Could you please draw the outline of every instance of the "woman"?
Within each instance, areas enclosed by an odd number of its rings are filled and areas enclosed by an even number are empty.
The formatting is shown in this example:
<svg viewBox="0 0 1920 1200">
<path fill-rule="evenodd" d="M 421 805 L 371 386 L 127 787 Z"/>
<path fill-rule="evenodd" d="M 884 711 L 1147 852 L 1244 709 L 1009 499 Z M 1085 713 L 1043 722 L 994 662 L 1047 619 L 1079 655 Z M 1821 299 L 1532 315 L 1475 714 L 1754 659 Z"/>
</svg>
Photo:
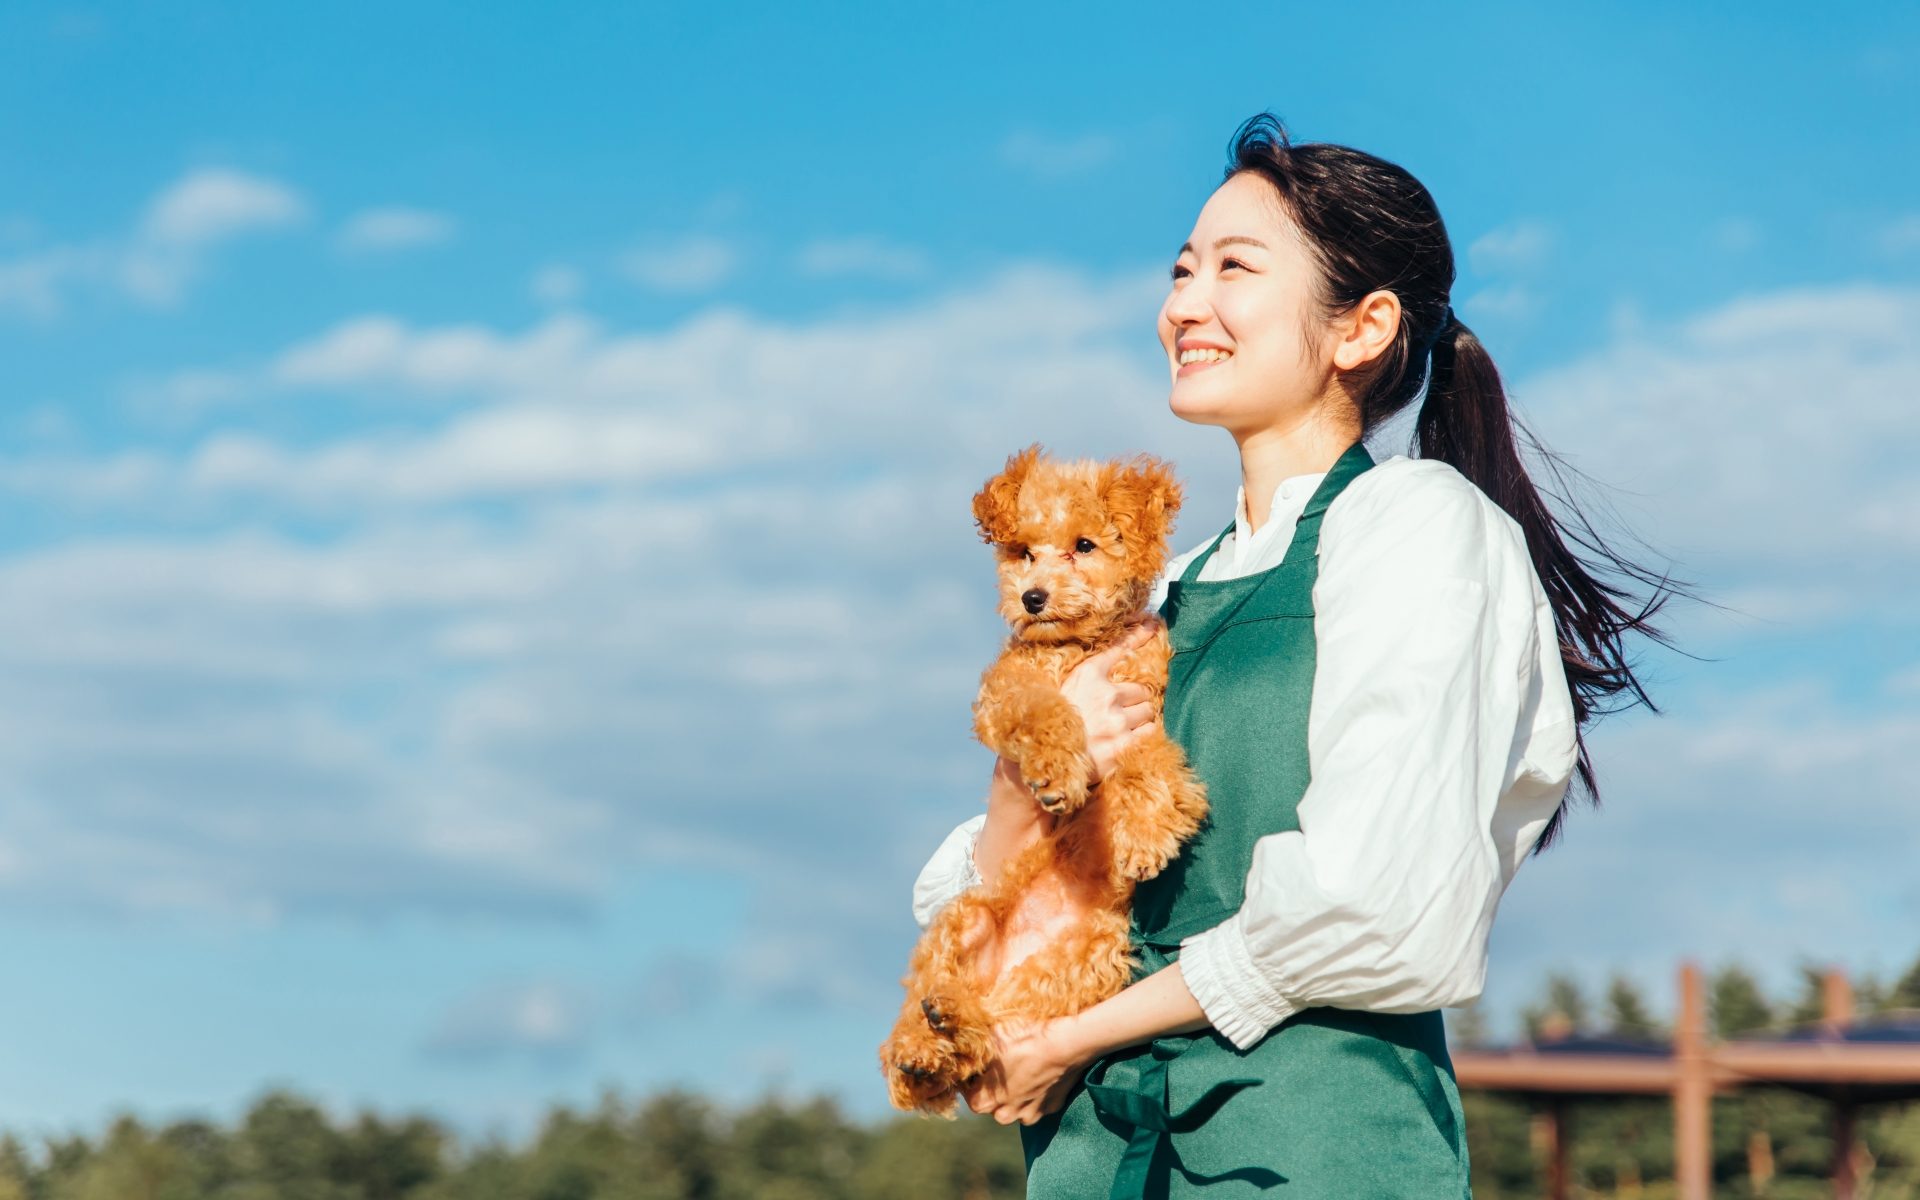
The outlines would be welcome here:
<svg viewBox="0 0 1920 1200">
<path fill-rule="evenodd" d="M 1179 253 L 1159 322 L 1175 416 L 1233 434 L 1243 476 L 1234 522 L 1170 564 L 1155 600 L 1175 647 L 1163 719 L 1208 787 L 1211 821 L 1173 866 L 1136 892 L 1132 933 L 1142 962 L 1129 989 L 1076 1016 L 998 1032 L 1003 1061 L 968 1093 L 969 1106 L 1022 1126 L 1032 1200 L 1151 1196 L 1450 1197 L 1469 1195 L 1465 1130 L 1438 1009 L 1479 995 L 1494 908 L 1524 856 L 1552 837 L 1573 775 L 1593 789 L 1580 728 L 1609 696 L 1646 699 L 1625 658 L 1623 637 L 1644 632 L 1668 589 L 1603 546 L 1575 510 L 1570 526 L 1551 512 L 1521 464 L 1500 379 L 1484 348 L 1449 307 L 1454 257 L 1431 195 L 1402 168 L 1344 146 L 1293 143 L 1265 113 L 1237 131 L 1227 172 Z M 956 828 L 915 884 L 919 921 L 1038 835 L 1041 814 L 1009 763 L 995 767 L 987 813 Z M 1107 681 L 1116 650 L 1091 659 L 1067 681 L 1101 771 L 1152 717 L 1143 692 Z M 1420 395 L 1416 457 L 1373 462 L 1361 439 Z M 1637 612 L 1568 543 L 1654 593 Z"/>
</svg>

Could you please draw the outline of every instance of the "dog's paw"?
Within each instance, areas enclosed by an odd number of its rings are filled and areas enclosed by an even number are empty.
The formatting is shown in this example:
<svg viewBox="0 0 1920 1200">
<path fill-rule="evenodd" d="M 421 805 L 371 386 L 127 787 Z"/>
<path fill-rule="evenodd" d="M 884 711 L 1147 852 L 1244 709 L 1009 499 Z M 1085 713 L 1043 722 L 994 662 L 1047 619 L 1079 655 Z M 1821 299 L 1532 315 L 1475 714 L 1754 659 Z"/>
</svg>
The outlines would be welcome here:
<svg viewBox="0 0 1920 1200">
<path fill-rule="evenodd" d="M 1093 766 L 1084 752 L 1060 753 L 1047 750 L 1036 750 L 1020 763 L 1022 776 L 1042 808 L 1056 816 L 1065 815 L 1077 810 L 1085 804 L 1089 791 L 1088 781 Z"/>
<path fill-rule="evenodd" d="M 1115 868 L 1122 877 L 1139 882 L 1154 878 L 1163 871 L 1175 855 L 1175 849 L 1147 844 L 1125 844 L 1115 846 Z"/>
<path fill-rule="evenodd" d="M 959 1065 L 950 1042 L 923 1025 L 916 1029 L 899 1029 L 881 1049 L 880 1057 L 892 1103 L 902 1110 L 940 1111 L 951 1107 Z"/>
</svg>

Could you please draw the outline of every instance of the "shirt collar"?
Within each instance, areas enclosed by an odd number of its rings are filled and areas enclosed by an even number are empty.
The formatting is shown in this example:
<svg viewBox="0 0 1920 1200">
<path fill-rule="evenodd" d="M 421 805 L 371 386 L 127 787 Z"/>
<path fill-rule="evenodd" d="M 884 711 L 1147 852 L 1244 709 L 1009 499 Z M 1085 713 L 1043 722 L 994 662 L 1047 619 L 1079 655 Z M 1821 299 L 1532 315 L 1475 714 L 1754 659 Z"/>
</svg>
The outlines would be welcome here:
<svg viewBox="0 0 1920 1200">
<path fill-rule="evenodd" d="M 1326 472 L 1290 476 L 1278 483 L 1270 499 L 1268 521 L 1256 532 L 1248 534 L 1249 518 L 1244 484 L 1237 488 L 1233 538 L 1236 560 L 1241 549 L 1250 546 L 1254 540 L 1272 537 L 1271 531 L 1277 526 L 1291 527 Z"/>
</svg>

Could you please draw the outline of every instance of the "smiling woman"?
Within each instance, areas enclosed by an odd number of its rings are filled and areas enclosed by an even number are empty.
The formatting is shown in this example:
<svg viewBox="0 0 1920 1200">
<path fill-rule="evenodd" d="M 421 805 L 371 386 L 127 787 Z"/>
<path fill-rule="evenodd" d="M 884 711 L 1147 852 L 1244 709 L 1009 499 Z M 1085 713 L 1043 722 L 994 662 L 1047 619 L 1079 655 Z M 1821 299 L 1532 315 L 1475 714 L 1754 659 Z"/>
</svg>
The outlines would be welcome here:
<svg viewBox="0 0 1920 1200">
<path fill-rule="evenodd" d="M 1031 1200 L 1141 1196 L 1458 1197 L 1469 1192 L 1464 1124 L 1438 1009 L 1479 994 L 1494 911 L 1523 859 L 1554 836 L 1572 778 L 1594 789 L 1581 728 L 1609 698 L 1646 699 L 1625 654 L 1629 636 L 1661 637 L 1648 623 L 1672 589 L 1602 544 L 1576 510 L 1557 518 L 1525 472 L 1500 378 L 1485 349 L 1452 311 L 1453 253 L 1432 196 L 1403 168 L 1346 146 L 1292 143 L 1265 113 L 1237 132 L 1226 174 L 1179 253 L 1159 320 L 1175 416 L 1231 434 L 1243 477 L 1234 520 L 1167 567 L 1154 596 L 1173 647 L 1163 721 L 1206 785 L 1212 815 L 1179 858 L 1134 894 L 1129 941 L 1139 965 L 1127 990 L 1072 1017 L 1000 1032 L 1000 1062 L 968 1094 L 974 1108 L 1023 1125 Z M 915 889 L 921 920 L 984 873 L 992 876 L 1032 819 L 1033 800 L 1001 763 L 987 814 L 947 839 Z M 1374 461 L 1362 438 L 1420 396 L 1416 456 Z M 1090 729 L 1104 726 L 1119 693 L 1096 682 L 1075 684 Z M 1652 589 L 1644 604 L 1626 604 L 1638 584 Z"/>
</svg>

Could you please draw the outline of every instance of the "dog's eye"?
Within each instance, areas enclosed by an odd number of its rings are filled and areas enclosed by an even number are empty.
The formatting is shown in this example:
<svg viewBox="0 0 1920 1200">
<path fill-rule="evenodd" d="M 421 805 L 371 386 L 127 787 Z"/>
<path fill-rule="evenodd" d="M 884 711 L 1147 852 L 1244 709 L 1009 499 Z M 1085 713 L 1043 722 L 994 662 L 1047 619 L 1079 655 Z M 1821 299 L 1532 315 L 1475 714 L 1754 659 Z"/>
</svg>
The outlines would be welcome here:
<svg viewBox="0 0 1920 1200">
<path fill-rule="evenodd" d="M 1082 537 L 1076 541 L 1075 546 L 1076 553 L 1087 553 L 1091 552 L 1097 548 L 1095 543 L 1089 538 Z"/>
<path fill-rule="evenodd" d="M 1026 547 L 1021 547 L 1018 551 L 1020 557 L 1029 562 L 1033 561 L 1033 554 L 1030 548 Z"/>
</svg>

